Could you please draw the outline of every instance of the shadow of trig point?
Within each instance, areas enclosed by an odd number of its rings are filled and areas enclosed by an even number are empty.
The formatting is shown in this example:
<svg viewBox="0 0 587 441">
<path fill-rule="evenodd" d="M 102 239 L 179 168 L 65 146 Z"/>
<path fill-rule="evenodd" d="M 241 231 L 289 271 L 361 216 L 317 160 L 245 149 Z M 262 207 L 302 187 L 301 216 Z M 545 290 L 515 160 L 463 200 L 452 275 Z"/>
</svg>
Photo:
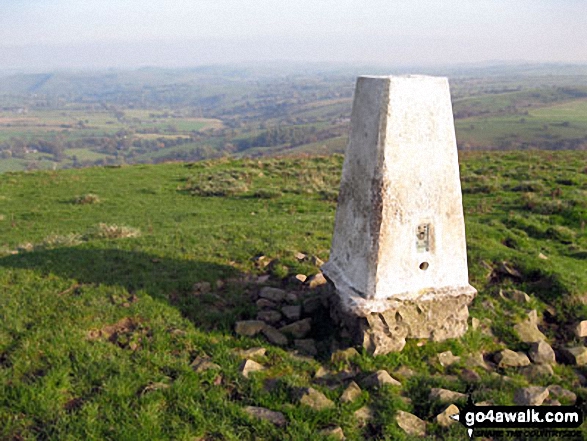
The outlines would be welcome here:
<svg viewBox="0 0 587 441">
<path fill-rule="evenodd" d="M 350 134 L 343 167 L 330 259 L 322 268 L 323 273 L 334 286 L 336 293 L 332 307 L 333 318 L 372 354 L 380 354 L 402 350 L 406 338 L 427 338 L 437 341 L 462 336 L 467 330 L 468 308 L 477 291 L 468 283 L 468 274 L 465 231 L 454 124 L 447 78 L 410 75 L 406 76 L 360 76 L 357 81 L 352 110 Z"/>
</svg>

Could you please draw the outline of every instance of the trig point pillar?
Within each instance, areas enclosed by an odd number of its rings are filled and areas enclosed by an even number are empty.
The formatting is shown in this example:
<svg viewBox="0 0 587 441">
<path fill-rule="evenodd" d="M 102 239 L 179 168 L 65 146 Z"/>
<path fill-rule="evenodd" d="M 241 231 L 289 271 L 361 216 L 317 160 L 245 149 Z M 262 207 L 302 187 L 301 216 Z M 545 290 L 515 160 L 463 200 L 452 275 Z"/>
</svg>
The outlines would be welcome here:
<svg viewBox="0 0 587 441">
<path fill-rule="evenodd" d="M 477 292 L 469 285 L 464 221 L 455 132 L 448 82 L 445 77 L 411 76 L 363 76 L 358 78 L 353 103 L 349 141 L 345 157 L 329 261 L 322 268 L 324 274 L 335 287 L 336 295 L 332 312 L 335 319 L 350 331 L 352 336 L 373 354 L 402 350 L 406 338 L 428 338 L 438 341 L 463 335 L 467 331 L 468 306 Z"/>
</svg>

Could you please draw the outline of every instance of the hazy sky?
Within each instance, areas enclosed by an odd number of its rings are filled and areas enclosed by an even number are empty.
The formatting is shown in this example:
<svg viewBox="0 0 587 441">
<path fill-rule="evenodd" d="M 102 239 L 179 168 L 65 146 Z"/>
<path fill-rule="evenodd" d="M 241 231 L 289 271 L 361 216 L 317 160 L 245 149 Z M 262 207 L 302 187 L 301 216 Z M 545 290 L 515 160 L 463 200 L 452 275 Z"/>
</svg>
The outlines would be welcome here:
<svg viewBox="0 0 587 441">
<path fill-rule="evenodd" d="M 576 62 L 587 63 L 587 1 L 581 0 L 264 0 L 0 0 L 0 68 L 110 67 L 179 66 L 272 60 L 376 63 L 393 66 L 471 63 L 493 60 Z"/>
</svg>

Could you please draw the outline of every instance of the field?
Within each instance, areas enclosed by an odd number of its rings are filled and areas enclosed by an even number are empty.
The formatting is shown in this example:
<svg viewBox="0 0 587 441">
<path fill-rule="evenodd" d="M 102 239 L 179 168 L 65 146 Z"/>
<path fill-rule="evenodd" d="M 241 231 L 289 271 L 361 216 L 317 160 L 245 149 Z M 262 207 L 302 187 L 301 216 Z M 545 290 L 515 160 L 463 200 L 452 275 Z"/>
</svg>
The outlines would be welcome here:
<svg viewBox="0 0 587 441">
<path fill-rule="evenodd" d="M 333 439 L 321 431 L 340 426 L 347 439 L 422 439 L 406 435 L 395 422 L 399 410 L 413 413 L 427 422 L 427 439 L 460 440 L 467 436 L 463 426 L 441 427 L 434 419 L 446 406 L 428 397 L 434 386 L 471 394 L 475 402 L 489 400 L 496 404 L 511 405 L 515 391 L 529 385 L 559 385 L 586 400 L 585 366 L 555 362 L 552 375 L 534 376 L 521 367 L 497 367 L 493 356 L 504 348 L 526 352 L 529 347 L 512 328 L 536 309 L 540 329 L 557 353 L 564 347 L 586 343 L 573 335 L 570 327 L 587 316 L 587 166 L 583 152 L 460 152 L 471 284 L 480 291 L 469 311 L 476 321 L 462 339 L 439 342 L 411 340 L 402 352 L 373 357 L 363 352 L 342 356 L 337 350 L 345 347 L 323 309 L 314 310 L 312 335 L 318 352 L 311 356 L 296 351 L 292 341 L 281 347 L 260 336 L 248 337 L 235 334 L 235 321 L 255 318 L 259 310 L 254 300 L 263 286 L 281 287 L 303 299 L 322 298 L 325 287 L 311 288 L 292 279 L 296 274 L 313 275 L 319 271 L 315 258 L 328 260 L 342 160 L 342 155 L 301 158 L 220 159 L 212 161 L 7 173 L 0 177 L 0 440 L 152 439 L 210 440 L 219 439 Z M 309 387 L 320 391 L 335 404 L 321 411 L 300 403 L 298 392 Z M 246 406 L 264 407 L 282 413 L 285 421 L 277 425 L 247 414 Z M 364 386 L 365 377 L 383 368 L 402 385 Z M 251 357 L 265 368 L 246 377 L 241 372 L 244 349 L 263 348 Z M 339 398 L 352 379 L 362 386 L 359 396 L 344 403 Z M 440 365 L 437 354 L 449 350 L 461 359 L 449 366 Z M 511 292 L 527 292 L 527 301 L 511 298 Z M 485 358 L 485 367 L 469 362 L 476 356 Z M 571 402 L 567 396 L 558 398 L 564 405 Z M 202 359 L 213 364 L 202 369 Z M 366 405 L 373 416 L 363 416 Z"/>
</svg>

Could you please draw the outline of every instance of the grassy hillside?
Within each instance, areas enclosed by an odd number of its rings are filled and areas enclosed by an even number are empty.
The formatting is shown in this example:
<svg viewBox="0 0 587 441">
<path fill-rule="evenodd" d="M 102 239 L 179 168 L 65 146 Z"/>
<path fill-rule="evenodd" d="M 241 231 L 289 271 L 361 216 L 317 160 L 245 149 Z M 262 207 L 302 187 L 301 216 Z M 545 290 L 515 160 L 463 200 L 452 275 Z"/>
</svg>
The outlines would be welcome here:
<svg viewBox="0 0 587 441">
<path fill-rule="evenodd" d="M 351 357 L 331 356 L 342 345 L 328 323 L 326 310 L 314 311 L 316 356 L 301 356 L 290 343 L 282 347 L 267 342 L 262 336 L 246 337 L 235 335 L 234 322 L 257 317 L 255 300 L 262 286 L 281 287 L 303 300 L 321 296 L 325 288 L 297 284 L 290 276 L 317 274 L 317 259 L 328 260 L 342 156 L 252 160 L 221 160 L 192 163 L 8 173 L 0 177 L 0 439 L 114 439 L 119 440 L 154 439 L 329 439 L 320 431 L 339 425 L 348 439 L 409 439 L 394 421 L 398 410 L 410 411 L 428 422 L 429 438 L 462 440 L 466 435 L 463 426 L 440 427 L 433 418 L 445 407 L 428 396 L 434 386 L 472 394 L 475 401 L 491 400 L 497 404 L 511 404 L 515 390 L 528 385 L 561 385 L 587 400 L 586 368 L 557 363 L 552 376 L 533 378 L 520 368 L 472 366 L 467 357 L 482 354 L 488 362 L 503 347 L 525 352 L 528 348 L 512 328 L 536 309 L 540 328 L 554 348 L 585 343 L 574 337 L 569 327 L 587 316 L 587 163 L 582 152 L 466 153 L 461 162 L 471 283 L 480 291 L 470 310 L 476 322 L 462 339 L 443 342 L 410 341 L 401 353 L 373 357 L 363 353 Z M 358 383 L 378 369 L 385 369 L 402 382 L 401 386 L 366 387 L 353 402 L 339 401 L 351 378 Z M 311 386 L 336 403 L 331 409 L 315 410 L 298 402 L 298 389 Z M 245 378 L 239 371 L 244 356 L 237 351 L 257 347 L 266 349 L 252 358 L 266 368 Z M 286 423 L 276 425 L 249 415 L 245 406 L 259 406 L 283 413 Z M 437 354 L 449 350 L 461 359 L 443 368 Z M 509 293 L 523 291 L 530 295 L 527 304 L 513 299 Z M 354 413 L 368 405 L 374 416 L 365 421 Z M 211 357 L 209 369 L 197 369 L 197 357 Z M 470 369 L 479 377 L 472 383 Z"/>
</svg>

